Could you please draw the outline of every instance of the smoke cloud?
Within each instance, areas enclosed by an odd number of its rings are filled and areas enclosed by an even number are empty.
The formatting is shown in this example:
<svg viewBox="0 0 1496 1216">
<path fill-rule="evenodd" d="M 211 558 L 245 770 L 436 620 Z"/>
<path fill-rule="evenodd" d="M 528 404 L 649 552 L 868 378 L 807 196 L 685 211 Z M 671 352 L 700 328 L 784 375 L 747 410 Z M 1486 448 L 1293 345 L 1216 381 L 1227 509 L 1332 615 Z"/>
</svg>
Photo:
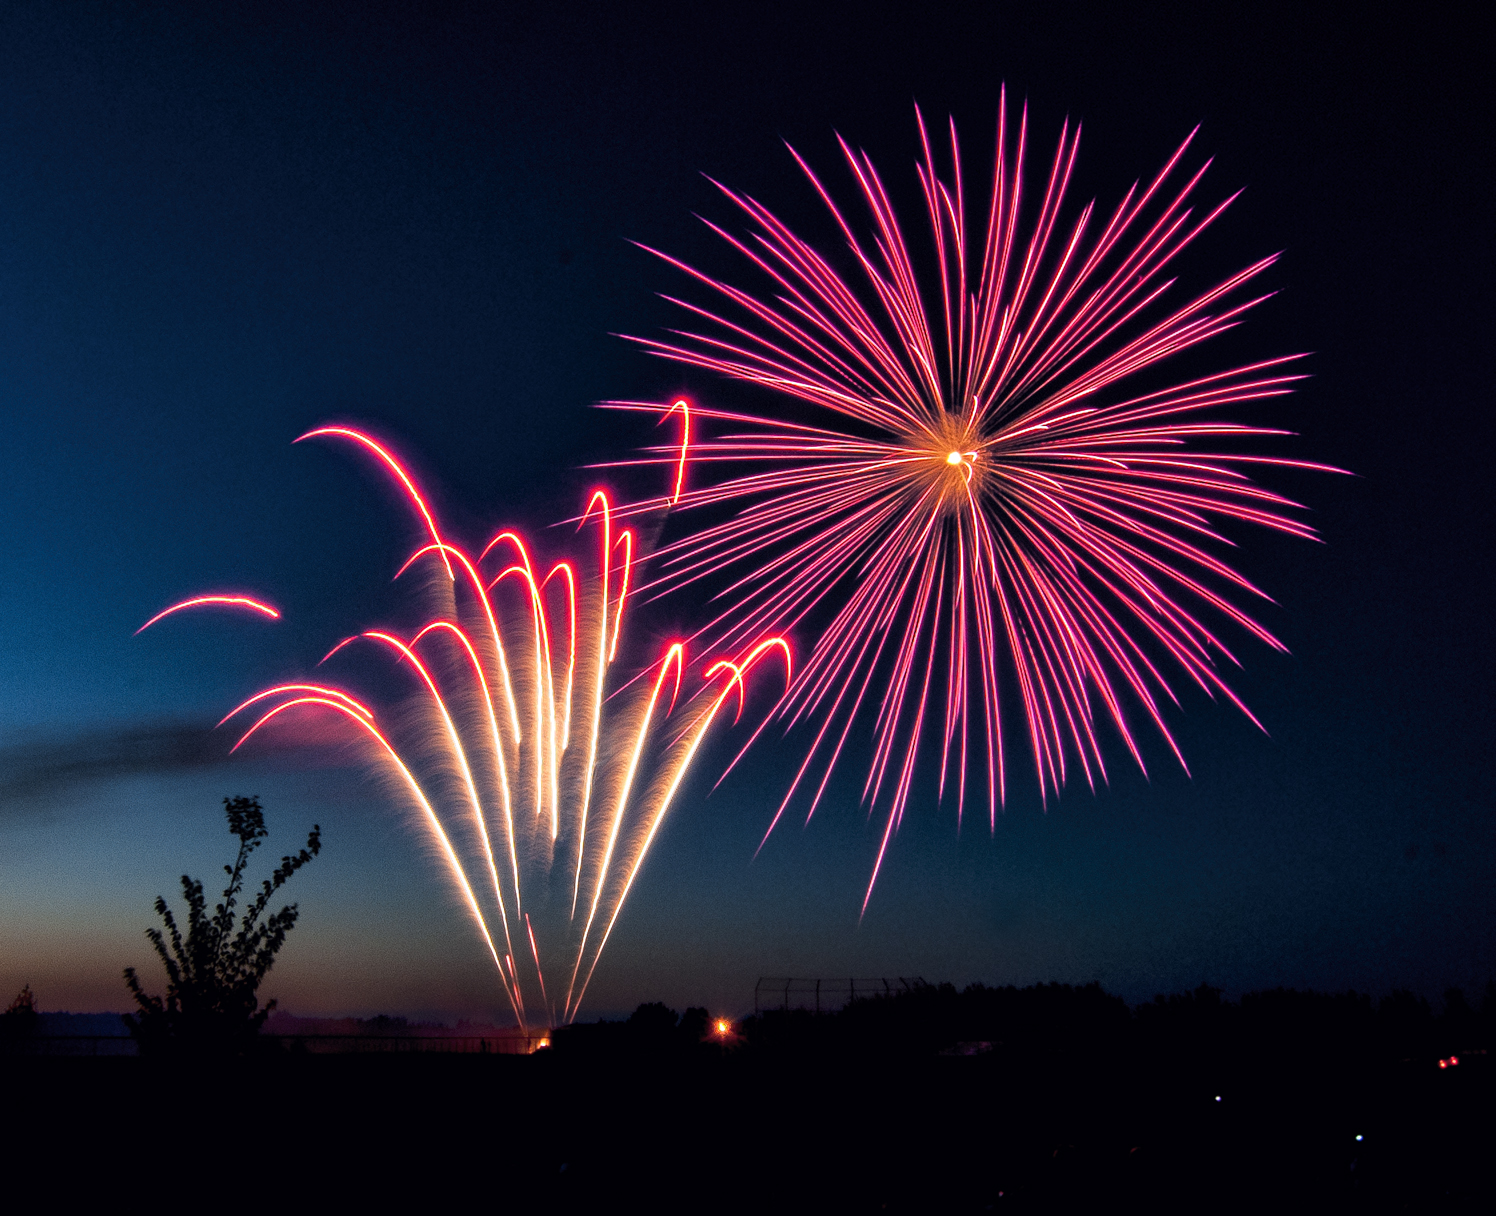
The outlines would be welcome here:
<svg viewBox="0 0 1496 1216">
<path fill-rule="evenodd" d="M 202 722 L 157 721 L 68 734 L 56 733 L 0 744 L 0 813 L 41 807 L 78 788 L 122 777 L 147 774 L 168 774 L 210 769 L 230 762 L 229 752 L 237 736 Z M 306 748 L 281 745 L 274 749 L 278 759 L 287 759 Z"/>
<path fill-rule="evenodd" d="M 16 809 L 23 805 L 48 802 L 76 787 L 130 775 L 179 772 L 212 767 L 225 761 L 232 741 L 206 724 L 177 722 L 145 723 L 79 733 L 36 737 L 0 746 L 0 809 Z"/>
</svg>

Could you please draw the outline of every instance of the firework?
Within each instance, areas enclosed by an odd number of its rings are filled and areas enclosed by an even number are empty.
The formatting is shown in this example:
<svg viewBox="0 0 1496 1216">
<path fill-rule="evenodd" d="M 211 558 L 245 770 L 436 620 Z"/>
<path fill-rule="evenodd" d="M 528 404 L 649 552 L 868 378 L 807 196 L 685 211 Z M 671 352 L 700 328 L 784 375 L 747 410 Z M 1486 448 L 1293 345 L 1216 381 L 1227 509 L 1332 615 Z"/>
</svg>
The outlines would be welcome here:
<svg viewBox="0 0 1496 1216">
<path fill-rule="evenodd" d="M 756 200 L 717 185 L 749 222 L 746 236 L 707 223 L 750 263 L 769 289 L 756 295 L 651 249 L 725 302 L 715 309 L 670 296 L 695 322 L 667 339 L 632 338 L 653 354 L 766 389 L 795 408 L 756 416 L 672 403 L 684 421 L 681 442 L 643 457 L 674 469 L 674 510 L 715 509 L 715 520 L 654 551 L 653 594 L 715 577 L 729 606 L 700 636 L 730 648 L 766 630 L 816 629 L 818 636 L 774 717 L 814 736 L 765 839 L 798 795 L 812 816 L 856 723 L 871 724 L 872 757 L 862 799 L 884 815 L 868 896 L 908 802 L 919 757 L 938 757 L 937 795 L 953 789 L 958 823 L 973 779 L 991 823 L 1006 794 L 1002 699 L 1015 694 L 1042 797 L 1055 795 L 1077 765 L 1090 785 L 1107 776 L 1101 736 L 1107 722 L 1141 768 L 1137 721 L 1147 721 L 1184 764 L 1162 712 L 1181 678 L 1249 713 L 1219 673 L 1234 657 L 1212 616 L 1281 651 L 1283 645 L 1236 600 L 1267 596 L 1211 551 L 1226 520 L 1312 537 L 1291 501 L 1252 482 L 1251 466 L 1326 467 L 1230 450 L 1235 441 L 1287 432 L 1217 421 L 1216 410 L 1289 392 L 1291 355 L 1157 387 L 1137 384 L 1140 373 L 1233 327 L 1264 297 L 1237 298 L 1276 258 L 1267 256 L 1182 304 L 1167 305 L 1172 263 L 1232 200 L 1199 213 L 1190 202 L 1205 169 L 1182 173 L 1190 135 L 1148 185 L 1134 185 L 1104 221 L 1089 204 L 1071 221 L 1060 220 L 1081 133 L 1066 122 L 1041 192 L 1030 201 L 1023 176 L 1028 114 L 1012 129 L 1000 104 L 990 193 L 970 198 L 953 121 L 945 177 L 919 112 L 917 168 L 929 246 L 914 250 L 869 156 L 838 140 L 872 229 L 865 238 L 811 167 L 790 149 L 844 240 L 854 272 L 847 275 Z M 709 484 L 686 488 L 686 447 L 693 468 L 729 466 Z M 611 402 L 614 407 L 661 411 L 654 403 Z M 692 417 L 719 433 L 690 435 Z"/>
<path fill-rule="evenodd" d="M 202 607 L 225 607 L 249 611 L 277 620 L 281 614 L 273 606 L 248 596 L 219 594 L 198 595 L 173 604 L 154 615 L 135 631 L 137 635 L 164 618 L 180 611 Z"/>
<path fill-rule="evenodd" d="M 687 644 L 667 643 L 658 661 L 610 695 L 609 670 L 618 653 L 636 548 L 632 529 L 615 533 L 613 508 L 605 492 L 594 493 L 582 521 L 597 533 L 595 570 L 561 559 L 543 573 L 523 535 L 502 531 L 475 557 L 445 537 L 414 479 L 384 445 L 350 428 L 323 428 L 308 434 L 354 441 L 375 455 L 401 486 L 430 538 L 398 573 L 429 562 L 435 615 L 407 637 L 376 629 L 339 642 L 324 660 L 346 661 L 358 641 L 383 651 L 412 676 L 418 708 L 387 723 L 364 699 L 331 683 L 292 681 L 251 695 L 224 718 L 248 721 L 235 749 L 273 722 L 311 712 L 346 722 L 412 804 L 499 974 L 508 1001 L 522 1026 L 539 1014 L 549 1023 L 574 1018 L 642 864 L 709 729 L 731 696 L 741 715 L 747 675 L 762 660 L 777 653 L 789 674 L 790 648 L 780 637 L 764 638 L 705 664 L 687 696 Z M 274 614 L 274 610 L 246 599 L 234 602 Z M 169 610 L 226 597 L 199 597 Z"/>
</svg>

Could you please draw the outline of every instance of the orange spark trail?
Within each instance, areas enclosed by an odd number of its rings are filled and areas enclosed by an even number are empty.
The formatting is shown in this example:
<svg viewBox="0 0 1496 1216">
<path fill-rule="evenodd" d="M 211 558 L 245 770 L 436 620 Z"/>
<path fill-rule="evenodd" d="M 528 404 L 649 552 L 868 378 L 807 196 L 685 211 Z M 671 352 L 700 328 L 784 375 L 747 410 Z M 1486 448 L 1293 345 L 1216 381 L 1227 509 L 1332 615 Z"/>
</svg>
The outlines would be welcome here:
<svg viewBox="0 0 1496 1216">
<path fill-rule="evenodd" d="M 538 759 L 536 782 L 536 816 L 543 814 L 544 794 L 547 776 L 550 780 L 552 816 L 552 840 L 558 834 L 558 755 L 557 751 L 555 693 L 546 613 L 540 592 L 526 555 L 525 564 L 507 567 L 490 583 L 490 590 L 508 576 L 515 575 L 524 579 L 529 590 L 532 616 L 535 631 L 537 672 L 544 674 L 544 685 L 538 675 L 536 681 L 536 720 L 535 729 L 549 746 L 548 754 L 544 747 Z"/>
<path fill-rule="evenodd" d="M 536 816 L 543 812 L 545 777 L 547 770 L 551 776 L 553 816 L 553 840 L 558 830 L 555 805 L 558 794 L 556 786 L 558 761 L 555 732 L 555 693 L 546 613 L 528 549 L 523 539 L 514 531 L 506 531 L 494 537 L 479 556 L 478 564 L 499 544 L 507 541 L 515 548 L 521 559 L 520 564 L 506 568 L 487 585 L 489 591 L 507 576 L 516 575 L 523 578 L 529 590 L 532 619 L 535 636 L 537 674 L 535 684 L 536 732 L 545 731 L 547 718 L 545 707 L 549 705 L 549 756 L 541 749 L 536 770 Z M 544 676 L 544 688 L 541 683 L 541 672 Z"/>
<path fill-rule="evenodd" d="M 411 648 L 397 638 L 381 631 L 367 631 L 365 636 L 384 643 L 394 649 L 413 666 L 426 686 L 444 725 L 453 756 L 457 763 L 467 792 L 474 820 L 484 845 L 484 858 L 490 873 L 499 907 L 506 943 L 512 953 L 508 920 L 481 802 L 462 741 L 437 684 L 424 664 Z"/>
<path fill-rule="evenodd" d="M 446 544 L 434 543 L 417 551 L 396 574 L 397 580 L 420 557 L 429 552 L 438 551 L 457 560 L 469 577 L 470 583 L 483 609 L 499 663 L 499 682 L 505 690 L 511 725 L 517 744 L 521 739 L 521 729 L 508 664 L 500 630 L 487 591 L 473 562 L 460 550 Z"/>
<path fill-rule="evenodd" d="M 601 504 L 602 531 L 599 567 L 600 587 L 598 658 L 592 701 L 592 717 L 585 774 L 583 778 L 579 811 L 578 845 L 570 915 L 575 918 L 585 854 L 580 843 L 585 841 L 601 726 L 602 704 L 607 666 L 612 657 L 609 644 L 608 612 L 609 569 L 612 558 L 611 509 L 608 496 L 599 489 L 590 498 L 578 528 L 584 526 L 595 504 Z M 615 625 L 614 642 L 616 646 L 617 630 Z"/>
<path fill-rule="evenodd" d="M 675 642 L 668 647 L 661 661 L 655 683 L 637 733 L 609 829 L 589 914 L 582 933 L 582 939 L 563 1008 L 570 1010 L 572 988 L 609 873 L 609 868 L 652 717 L 667 675 L 673 665 L 676 672 L 678 693 L 682 666 L 684 661 L 684 645 Z"/>
<path fill-rule="evenodd" d="M 549 1003 L 544 984 L 543 971 L 540 961 L 539 952 L 529 914 L 525 912 L 525 923 L 535 965 L 543 1003 L 548 1008 Z"/>
<path fill-rule="evenodd" d="M 382 748 L 423 811 L 428 826 L 435 836 L 447 861 L 451 875 L 464 896 L 479 930 L 502 977 L 503 971 L 496 948 L 472 888 L 468 882 L 459 858 L 439 819 L 419 785 L 395 750 L 372 722 L 364 719 L 340 702 L 321 697 L 299 697 L 274 707 L 248 729 L 231 750 L 236 751 L 265 724 L 281 713 L 298 705 L 310 704 L 321 705 L 339 711 L 365 730 Z M 517 995 L 506 982 L 505 989 L 518 1018 L 521 1014 Z"/>
<path fill-rule="evenodd" d="M 449 621 L 437 620 L 423 627 L 412 640 L 412 646 L 418 645 L 422 638 L 431 631 L 440 629 L 450 632 L 460 643 L 469 659 L 481 692 L 490 727 L 492 748 L 499 780 L 505 827 L 513 874 L 515 903 L 518 909 L 521 900 L 519 867 L 512 809 L 512 802 L 503 748 L 491 693 L 478 656 L 470 640 L 459 627 Z M 492 850 L 486 829 L 480 814 L 479 825 L 485 852 L 492 864 Z M 494 877 L 496 893 L 498 880 L 495 872 Z"/>
<path fill-rule="evenodd" d="M 741 698 L 743 690 L 743 677 L 764 654 L 777 647 L 782 650 L 785 658 L 787 685 L 790 679 L 792 658 L 788 642 L 777 637 L 761 641 L 739 664 L 723 660 L 708 667 L 705 678 L 710 680 L 714 674 L 726 669 L 732 673 L 727 684 L 720 690 L 710 707 L 702 716 L 689 744 L 672 767 L 667 770 L 666 784 L 637 853 L 628 867 L 622 888 L 613 907 L 612 913 L 596 948 L 592 963 L 577 995 L 575 1006 L 569 1006 L 573 1017 L 584 996 L 585 992 L 635 879 L 642 867 L 646 855 L 682 781 L 724 701 L 736 686 Z"/>
</svg>

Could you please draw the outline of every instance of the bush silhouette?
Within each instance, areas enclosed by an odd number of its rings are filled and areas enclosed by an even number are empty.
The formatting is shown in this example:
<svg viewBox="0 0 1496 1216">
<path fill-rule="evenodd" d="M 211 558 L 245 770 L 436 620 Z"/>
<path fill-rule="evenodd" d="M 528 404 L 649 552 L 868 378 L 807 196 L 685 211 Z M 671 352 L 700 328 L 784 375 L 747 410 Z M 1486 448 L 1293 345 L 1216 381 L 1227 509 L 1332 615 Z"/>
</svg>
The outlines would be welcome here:
<svg viewBox="0 0 1496 1216">
<path fill-rule="evenodd" d="M 167 931 L 151 928 L 145 932 L 166 969 L 168 981 L 165 999 L 145 992 L 133 966 L 124 968 L 124 979 L 140 1010 L 124 1019 L 143 1054 L 241 1055 L 253 1049 L 258 1032 L 277 1002 L 258 1006 L 258 988 L 298 917 L 297 905 L 291 904 L 268 916 L 264 913 L 274 893 L 320 851 L 320 827 L 315 824 L 299 854 L 285 856 L 240 918 L 236 910 L 249 857 L 268 835 L 258 798 L 233 797 L 223 800 L 230 833 L 240 841 L 235 863 L 223 868 L 230 879 L 211 916 L 207 911 L 202 882 L 183 874 L 181 882 L 188 909 L 185 937 L 163 896 L 156 899 L 155 908 Z"/>
<path fill-rule="evenodd" d="M 0 1040 L 10 1041 L 27 1039 L 36 1033 L 39 1020 L 39 1016 L 35 1007 L 35 997 L 28 983 L 21 990 L 4 1013 L 0 1015 Z"/>
</svg>

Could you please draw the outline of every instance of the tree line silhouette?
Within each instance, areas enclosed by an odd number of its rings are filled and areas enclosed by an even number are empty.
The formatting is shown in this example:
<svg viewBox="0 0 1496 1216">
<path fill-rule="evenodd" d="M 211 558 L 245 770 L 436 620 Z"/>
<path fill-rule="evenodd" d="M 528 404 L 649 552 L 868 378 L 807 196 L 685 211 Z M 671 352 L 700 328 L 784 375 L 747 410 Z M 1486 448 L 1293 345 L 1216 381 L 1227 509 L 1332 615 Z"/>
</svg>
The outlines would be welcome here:
<svg viewBox="0 0 1496 1216">
<path fill-rule="evenodd" d="M 554 1037 L 558 1053 L 589 1055 L 710 1049 L 764 1057 L 845 1057 L 1022 1056 L 1074 1062 L 1140 1055 L 1186 1057 L 1203 1064 L 1226 1061 L 1325 1066 L 1358 1060 L 1427 1061 L 1485 1051 L 1496 1037 L 1496 982 L 1491 982 L 1477 1006 L 1455 987 L 1448 990 L 1438 1013 L 1424 997 L 1402 989 L 1377 1001 L 1361 992 L 1325 993 L 1281 988 L 1245 994 L 1239 1001 L 1226 1000 L 1221 989 L 1207 985 L 1131 1007 L 1099 985 L 1039 984 L 1027 987 L 917 983 L 898 993 L 855 999 L 839 1011 L 815 1013 L 802 1009 L 768 1010 L 734 1023 L 728 1036 L 715 1031 L 706 1009 L 692 1008 L 681 1018 L 660 1002 L 641 1005 L 626 1021 L 580 1024 L 560 1029 Z"/>
</svg>

